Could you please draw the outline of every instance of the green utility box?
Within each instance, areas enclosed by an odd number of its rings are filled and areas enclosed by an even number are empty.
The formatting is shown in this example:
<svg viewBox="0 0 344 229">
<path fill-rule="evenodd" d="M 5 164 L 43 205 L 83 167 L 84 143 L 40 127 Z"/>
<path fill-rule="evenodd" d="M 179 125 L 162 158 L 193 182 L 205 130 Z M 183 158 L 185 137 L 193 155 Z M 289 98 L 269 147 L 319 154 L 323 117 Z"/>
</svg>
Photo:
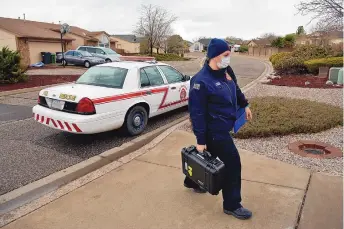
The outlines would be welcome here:
<svg viewBox="0 0 344 229">
<path fill-rule="evenodd" d="M 56 64 L 56 54 L 52 53 L 51 56 L 51 63 Z"/>
</svg>

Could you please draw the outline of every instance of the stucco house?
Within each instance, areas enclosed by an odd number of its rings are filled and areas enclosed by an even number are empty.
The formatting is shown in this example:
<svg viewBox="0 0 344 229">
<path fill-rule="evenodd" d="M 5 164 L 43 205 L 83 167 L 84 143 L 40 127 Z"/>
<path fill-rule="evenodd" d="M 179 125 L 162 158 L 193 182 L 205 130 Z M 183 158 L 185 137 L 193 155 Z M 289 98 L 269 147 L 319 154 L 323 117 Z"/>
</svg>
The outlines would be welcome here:
<svg viewBox="0 0 344 229">
<path fill-rule="evenodd" d="M 112 39 L 116 41 L 116 48 L 119 49 L 123 49 L 125 53 L 139 53 L 140 51 L 140 47 L 141 37 L 138 37 L 134 35 L 130 35 L 112 35 L 111 38 Z"/>
<path fill-rule="evenodd" d="M 316 32 L 306 35 L 302 35 L 297 37 L 295 43 L 297 45 L 304 45 L 308 44 L 319 45 L 338 45 L 343 43 L 343 31 L 333 31 L 331 32 L 326 33 L 320 32 Z"/>
<path fill-rule="evenodd" d="M 84 45 L 109 47 L 115 47 L 115 41 L 110 41 L 110 35 L 103 31 L 95 32 L 91 32 L 75 26 L 70 26 L 70 32 L 62 37 L 62 45 L 61 44 L 60 29 L 61 25 L 59 24 L 31 21 L 23 19 L 16 19 L 0 17 L 0 48 L 7 46 L 12 50 L 18 50 L 22 58 L 22 64 L 25 66 L 42 61 L 41 52 L 53 52 L 51 53 L 61 52 L 63 45 L 64 51 L 75 49 L 79 46 Z"/>
<path fill-rule="evenodd" d="M 200 39 L 196 42 L 195 42 L 189 46 L 191 47 L 189 48 L 190 52 L 199 52 L 206 51 L 209 43 L 211 39 L 212 38 L 203 38 L 205 39 Z"/>
<path fill-rule="evenodd" d="M 247 44 L 248 47 L 270 47 L 271 45 L 271 41 L 267 39 L 252 39 L 254 40 L 250 40 Z"/>
</svg>

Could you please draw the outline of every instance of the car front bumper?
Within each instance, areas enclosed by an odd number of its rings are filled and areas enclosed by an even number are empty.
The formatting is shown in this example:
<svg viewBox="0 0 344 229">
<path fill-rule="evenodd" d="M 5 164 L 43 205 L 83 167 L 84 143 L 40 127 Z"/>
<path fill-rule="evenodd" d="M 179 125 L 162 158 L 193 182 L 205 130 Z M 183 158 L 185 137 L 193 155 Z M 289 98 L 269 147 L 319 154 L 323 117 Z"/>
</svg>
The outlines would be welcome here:
<svg viewBox="0 0 344 229">
<path fill-rule="evenodd" d="M 108 113 L 100 114 L 88 115 L 84 115 L 69 113 L 48 108 L 39 105 L 33 106 L 33 118 L 39 123 L 54 129 L 61 130 L 67 132 L 78 134 L 90 134 L 99 133 L 111 130 L 116 129 L 122 126 L 124 120 L 118 117 L 115 117 Z"/>
</svg>

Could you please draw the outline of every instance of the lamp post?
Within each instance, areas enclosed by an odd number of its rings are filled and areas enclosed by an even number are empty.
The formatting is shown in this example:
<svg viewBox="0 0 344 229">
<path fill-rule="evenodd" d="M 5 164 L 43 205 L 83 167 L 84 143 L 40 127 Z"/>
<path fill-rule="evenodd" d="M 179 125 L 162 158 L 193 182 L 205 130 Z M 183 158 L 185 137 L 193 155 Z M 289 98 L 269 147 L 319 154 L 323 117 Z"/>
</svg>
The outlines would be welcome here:
<svg viewBox="0 0 344 229">
<path fill-rule="evenodd" d="M 61 43 L 62 55 L 62 64 L 64 68 L 65 66 L 64 62 L 63 64 L 64 59 L 64 55 L 63 40 L 63 35 L 64 35 L 69 32 L 70 28 L 71 27 L 67 24 L 65 23 L 61 25 L 60 32 Z"/>
</svg>

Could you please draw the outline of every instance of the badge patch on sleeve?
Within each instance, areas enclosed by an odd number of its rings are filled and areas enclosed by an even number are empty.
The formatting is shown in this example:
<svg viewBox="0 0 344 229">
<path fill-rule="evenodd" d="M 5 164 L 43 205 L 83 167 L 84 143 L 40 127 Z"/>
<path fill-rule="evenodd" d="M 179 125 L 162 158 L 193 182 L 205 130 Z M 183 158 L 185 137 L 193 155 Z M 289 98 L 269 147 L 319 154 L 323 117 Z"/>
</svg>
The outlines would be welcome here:
<svg viewBox="0 0 344 229">
<path fill-rule="evenodd" d="M 194 89 L 199 90 L 200 88 L 200 84 L 196 84 L 196 82 L 193 87 Z"/>
</svg>

